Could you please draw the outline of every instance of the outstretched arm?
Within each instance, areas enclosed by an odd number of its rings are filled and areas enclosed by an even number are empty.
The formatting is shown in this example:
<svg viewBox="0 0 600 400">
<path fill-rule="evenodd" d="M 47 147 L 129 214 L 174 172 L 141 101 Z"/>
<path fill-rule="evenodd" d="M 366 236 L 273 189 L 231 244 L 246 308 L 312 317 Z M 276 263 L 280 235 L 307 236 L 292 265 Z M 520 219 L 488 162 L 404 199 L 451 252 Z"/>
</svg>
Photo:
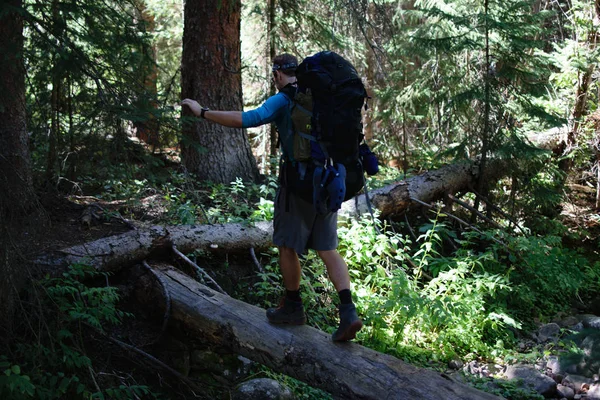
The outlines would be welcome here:
<svg viewBox="0 0 600 400">
<path fill-rule="evenodd" d="M 211 110 L 205 112 L 204 117 L 208 120 L 224 126 L 236 128 L 242 128 L 242 111 L 221 111 Z M 188 106 L 193 113 L 197 116 L 201 116 L 202 107 L 197 101 L 190 99 L 184 99 L 181 103 L 182 106 Z"/>
</svg>

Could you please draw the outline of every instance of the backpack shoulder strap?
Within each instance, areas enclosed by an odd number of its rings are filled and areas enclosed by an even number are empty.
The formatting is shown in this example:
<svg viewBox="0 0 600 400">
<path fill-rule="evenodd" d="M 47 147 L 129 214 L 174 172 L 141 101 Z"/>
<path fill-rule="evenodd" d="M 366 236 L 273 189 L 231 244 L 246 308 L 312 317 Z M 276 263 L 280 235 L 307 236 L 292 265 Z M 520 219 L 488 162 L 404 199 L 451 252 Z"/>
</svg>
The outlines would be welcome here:
<svg viewBox="0 0 600 400">
<path fill-rule="evenodd" d="M 295 85 L 290 83 L 280 90 L 279 92 L 283 94 L 287 97 L 292 101 L 294 101 L 294 99 L 298 91 L 298 87 Z"/>
</svg>

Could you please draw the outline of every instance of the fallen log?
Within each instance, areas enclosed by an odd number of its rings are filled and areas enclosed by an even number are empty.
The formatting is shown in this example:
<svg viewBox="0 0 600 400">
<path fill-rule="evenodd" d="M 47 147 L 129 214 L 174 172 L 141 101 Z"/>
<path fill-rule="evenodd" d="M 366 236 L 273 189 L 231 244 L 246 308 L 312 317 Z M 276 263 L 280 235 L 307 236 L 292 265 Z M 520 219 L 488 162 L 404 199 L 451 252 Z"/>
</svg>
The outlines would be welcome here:
<svg viewBox="0 0 600 400">
<path fill-rule="evenodd" d="M 171 266 L 152 266 L 155 273 L 160 276 L 170 294 L 172 307 L 171 321 L 181 325 L 186 334 L 202 339 L 217 346 L 225 347 L 236 353 L 325 391 L 340 399 L 367 399 L 480 400 L 500 399 L 495 396 L 456 382 L 443 374 L 413 366 L 391 356 L 374 351 L 354 343 L 332 343 L 330 335 L 309 326 L 275 326 L 268 323 L 265 316 L 265 310 L 221 294 L 199 283 Z"/>
<path fill-rule="evenodd" d="M 477 164 L 462 162 L 444 166 L 437 170 L 428 172 L 388 186 L 368 192 L 370 203 L 379 211 L 382 218 L 405 211 L 412 203 L 413 198 L 427 203 L 441 198 L 448 193 L 453 194 L 474 186 L 479 170 Z M 345 202 L 342 206 L 342 212 L 354 214 L 364 214 L 368 212 L 367 198 L 365 193 Z M 498 169 L 488 168 L 489 173 L 486 175 L 486 179 L 499 178 Z"/>
<path fill-rule="evenodd" d="M 183 254 L 198 249 L 211 251 L 220 250 L 229 252 L 246 251 L 251 248 L 262 250 L 272 246 L 272 222 L 260 222 L 253 225 L 247 224 L 155 226 L 105 238 L 44 255 L 37 260 L 36 264 L 46 267 L 61 266 L 77 263 L 87 263 L 101 270 L 112 270 L 141 261 L 146 258 L 153 252 L 164 251 L 174 244 Z M 446 193 L 454 194 L 472 187 L 478 174 L 478 168 L 476 164 L 464 162 L 445 166 L 436 171 L 432 171 L 368 192 L 370 202 L 379 211 L 382 218 L 405 211 L 416 200 L 427 203 L 442 198 Z M 366 195 L 362 194 L 342 204 L 342 213 L 355 214 L 363 214 L 368 212 Z M 490 165 L 486 179 L 497 179 L 506 170 Z"/>
<path fill-rule="evenodd" d="M 117 270 L 124 266 L 139 262 L 156 252 L 169 251 L 174 244 L 183 254 L 199 249 L 216 251 L 223 249 L 230 251 L 246 251 L 251 247 L 264 248 L 271 242 L 272 232 L 272 222 L 259 222 L 253 225 L 243 224 L 195 225 L 163 226 L 154 226 L 104 238 L 52 252 L 46 254 L 36 260 L 35 264 L 49 269 L 57 267 L 79 263 L 85 263 L 103 271 Z"/>
</svg>

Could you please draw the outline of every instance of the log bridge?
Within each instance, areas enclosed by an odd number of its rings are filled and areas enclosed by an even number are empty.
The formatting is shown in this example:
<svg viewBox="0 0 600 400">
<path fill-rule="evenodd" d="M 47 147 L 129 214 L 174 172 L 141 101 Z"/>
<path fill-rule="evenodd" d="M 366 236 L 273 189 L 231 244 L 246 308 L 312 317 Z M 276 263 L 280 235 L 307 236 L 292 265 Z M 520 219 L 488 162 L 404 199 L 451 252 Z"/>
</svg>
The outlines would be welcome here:
<svg viewBox="0 0 600 400">
<path fill-rule="evenodd" d="M 337 399 L 460 400 L 491 400 L 500 398 L 454 381 L 445 374 L 413 366 L 389 355 L 383 354 L 354 343 L 333 343 L 329 334 L 309 326 L 276 326 L 268 323 L 265 316 L 265 310 L 235 299 L 206 287 L 173 267 L 163 264 L 150 266 L 171 296 L 171 320 L 184 327 L 189 334 L 224 348 L 330 393 Z"/>
</svg>

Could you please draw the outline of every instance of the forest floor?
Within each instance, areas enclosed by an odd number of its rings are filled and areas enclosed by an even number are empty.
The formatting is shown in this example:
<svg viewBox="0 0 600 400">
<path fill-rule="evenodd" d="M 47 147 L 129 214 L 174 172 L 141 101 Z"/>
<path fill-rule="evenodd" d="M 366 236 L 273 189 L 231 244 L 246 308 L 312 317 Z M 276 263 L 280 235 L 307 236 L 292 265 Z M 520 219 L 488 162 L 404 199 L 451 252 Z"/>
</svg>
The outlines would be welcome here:
<svg viewBox="0 0 600 400">
<path fill-rule="evenodd" d="M 39 205 L 37 215 L 28 222 L 15 237 L 14 243 L 20 257 L 26 260 L 33 260 L 39 255 L 102 238 L 123 233 L 132 230 L 132 224 L 137 226 L 165 220 L 166 208 L 162 205 L 161 196 L 156 194 L 134 204 L 123 201 L 108 201 L 89 195 L 67 196 L 52 192 L 39 194 Z M 596 192 L 588 183 L 572 178 L 565 187 L 565 195 L 558 219 L 571 231 L 580 233 L 578 241 L 567 244 L 580 248 L 585 248 L 592 260 L 600 258 L 598 254 L 600 239 L 600 222 L 599 213 L 595 206 Z M 139 336 L 142 331 L 151 332 L 156 327 L 144 326 L 145 322 L 138 318 L 135 322 L 126 324 L 121 329 L 130 331 L 120 333 L 127 337 Z M 170 387 L 174 392 L 182 393 L 179 388 Z M 120 215 L 126 215 L 133 220 L 125 220 Z M 241 264 L 246 260 L 237 260 Z"/>
</svg>

